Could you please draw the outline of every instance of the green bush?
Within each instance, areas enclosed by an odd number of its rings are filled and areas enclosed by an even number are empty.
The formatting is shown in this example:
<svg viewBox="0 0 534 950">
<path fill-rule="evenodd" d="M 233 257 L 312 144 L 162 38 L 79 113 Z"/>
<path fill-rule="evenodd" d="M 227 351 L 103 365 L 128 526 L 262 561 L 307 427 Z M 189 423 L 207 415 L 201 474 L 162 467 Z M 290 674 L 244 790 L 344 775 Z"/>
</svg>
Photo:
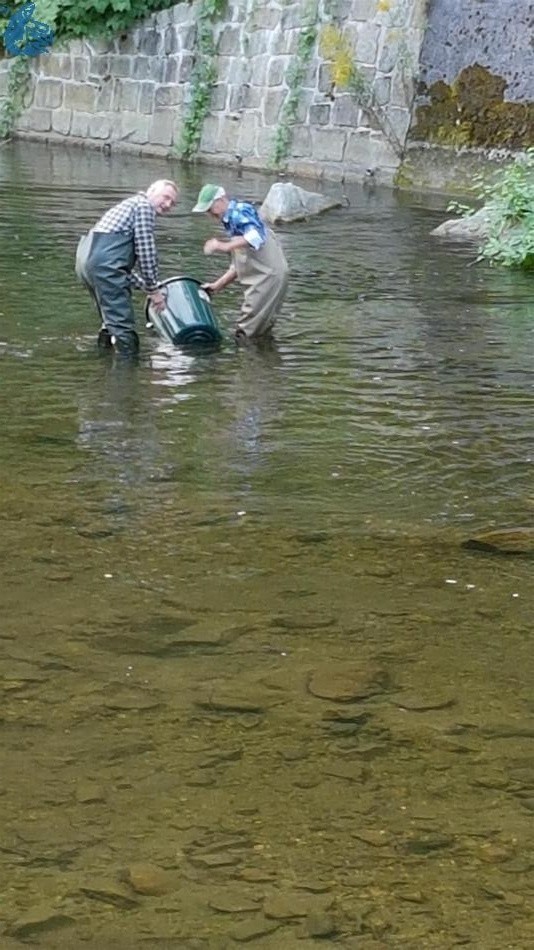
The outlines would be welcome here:
<svg viewBox="0 0 534 950">
<path fill-rule="evenodd" d="M 534 269 L 534 148 L 530 148 L 526 153 L 507 166 L 490 185 L 479 178 L 477 190 L 478 197 L 484 202 L 484 209 L 488 222 L 487 234 L 480 249 L 480 259 L 485 259 L 493 263 L 515 268 Z M 455 205 L 455 209 L 465 216 L 473 213 L 473 208 Z"/>
<path fill-rule="evenodd" d="M 177 0 L 59 0 L 55 24 L 58 39 L 62 39 L 98 36 L 109 36 L 123 32 L 129 28 L 137 21 L 142 20 L 154 13 L 174 5 Z"/>
</svg>

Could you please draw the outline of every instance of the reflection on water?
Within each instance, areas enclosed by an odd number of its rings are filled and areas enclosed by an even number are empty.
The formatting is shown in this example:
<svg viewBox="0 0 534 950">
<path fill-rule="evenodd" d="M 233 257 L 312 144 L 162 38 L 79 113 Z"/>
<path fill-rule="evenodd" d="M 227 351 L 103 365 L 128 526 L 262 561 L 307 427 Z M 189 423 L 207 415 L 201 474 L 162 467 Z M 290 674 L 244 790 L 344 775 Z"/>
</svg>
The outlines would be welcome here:
<svg viewBox="0 0 534 950">
<path fill-rule="evenodd" d="M 494 526 L 531 525 L 534 511 L 532 397 L 534 311 L 528 278 L 471 265 L 472 251 L 430 241 L 428 232 L 443 216 L 443 202 L 353 188 L 348 208 L 280 231 L 294 277 L 274 345 L 196 355 L 180 353 L 144 333 L 140 366 L 115 365 L 95 354 L 96 316 L 72 272 L 75 241 L 109 203 L 169 171 L 168 164 L 19 145 L 0 151 L 0 224 L 2 452 L 1 805 L 2 946 L 224 948 L 240 945 L 291 950 L 330 941 L 344 948 L 530 948 L 534 942 L 532 852 L 533 838 L 532 559 L 475 554 L 460 547 L 472 532 Z M 179 212 L 158 225 L 164 272 L 214 279 L 219 265 L 200 252 L 212 226 L 189 215 L 200 181 L 186 176 Z M 247 173 L 223 183 L 248 198 L 261 199 L 269 181 Z M 232 290 L 215 302 L 221 325 L 231 327 L 240 295 Z"/>
</svg>

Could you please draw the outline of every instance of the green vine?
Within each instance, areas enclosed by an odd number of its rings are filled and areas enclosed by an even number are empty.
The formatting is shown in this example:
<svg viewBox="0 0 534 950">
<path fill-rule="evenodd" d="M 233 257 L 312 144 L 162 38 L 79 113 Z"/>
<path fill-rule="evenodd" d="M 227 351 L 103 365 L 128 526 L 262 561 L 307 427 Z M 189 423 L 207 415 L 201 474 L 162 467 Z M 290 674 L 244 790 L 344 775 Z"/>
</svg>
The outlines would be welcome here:
<svg viewBox="0 0 534 950">
<path fill-rule="evenodd" d="M 10 137 L 16 123 L 24 108 L 24 99 L 29 85 L 31 73 L 31 66 L 29 58 L 25 56 L 20 56 L 11 60 L 8 73 L 8 81 L 6 94 L 0 109 L 0 140 L 4 140 Z"/>
<path fill-rule="evenodd" d="M 202 0 L 197 17 L 197 28 L 194 64 L 191 77 L 191 96 L 188 113 L 184 121 L 178 151 L 181 159 L 191 160 L 199 149 L 204 121 L 209 110 L 213 89 L 217 76 L 215 61 L 216 52 L 213 31 L 213 22 L 222 15 L 226 6 L 226 0 Z"/>
<path fill-rule="evenodd" d="M 278 169 L 284 164 L 288 157 L 292 138 L 292 130 L 296 120 L 302 85 L 315 45 L 317 37 L 317 6 L 315 5 L 305 16 L 306 22 L 300 32 L 295 56 L 292 63 L 287 72 L 287 78 L 288 92 L 282 108 L 274 140 L 272 156 L 270 162 L 273 168 Z"/>
</svg>

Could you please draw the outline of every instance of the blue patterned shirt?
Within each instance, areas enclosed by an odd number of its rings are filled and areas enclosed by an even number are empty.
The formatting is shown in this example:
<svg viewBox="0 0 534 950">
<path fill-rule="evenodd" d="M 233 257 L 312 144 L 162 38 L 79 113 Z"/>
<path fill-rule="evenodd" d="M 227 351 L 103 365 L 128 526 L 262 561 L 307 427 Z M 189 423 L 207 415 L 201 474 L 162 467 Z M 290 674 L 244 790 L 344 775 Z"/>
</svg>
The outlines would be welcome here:
<svg viewBox="0 0 534 950">
<path fill-rule="evenodd" d="M 259 250 L 265 242 L 267 234 L 265 224 L 261 219 L 256 209 L 252 204 L 232 198 L 226 212 L 222 218 L 222 224 L 231 237 L 243 236 L 254 250 Z"/>
</svg>

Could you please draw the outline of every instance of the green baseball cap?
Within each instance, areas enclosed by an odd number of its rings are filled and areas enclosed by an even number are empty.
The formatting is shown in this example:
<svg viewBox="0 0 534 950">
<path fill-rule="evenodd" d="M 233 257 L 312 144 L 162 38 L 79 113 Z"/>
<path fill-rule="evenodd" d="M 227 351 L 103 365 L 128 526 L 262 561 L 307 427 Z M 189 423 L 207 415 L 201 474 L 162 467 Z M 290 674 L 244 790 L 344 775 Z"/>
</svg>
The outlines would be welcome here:
<svg viewBox="0 0 534 950">
<path fill-rule="evenodd" d="M 212 206 L 214 202 L 226 194 L 224 188 L 213 184 L 206 184 L 201 189 L 198 195 L 197 202 L 191 211 L 196 212 L 207 212 Z"/>
</svg>

